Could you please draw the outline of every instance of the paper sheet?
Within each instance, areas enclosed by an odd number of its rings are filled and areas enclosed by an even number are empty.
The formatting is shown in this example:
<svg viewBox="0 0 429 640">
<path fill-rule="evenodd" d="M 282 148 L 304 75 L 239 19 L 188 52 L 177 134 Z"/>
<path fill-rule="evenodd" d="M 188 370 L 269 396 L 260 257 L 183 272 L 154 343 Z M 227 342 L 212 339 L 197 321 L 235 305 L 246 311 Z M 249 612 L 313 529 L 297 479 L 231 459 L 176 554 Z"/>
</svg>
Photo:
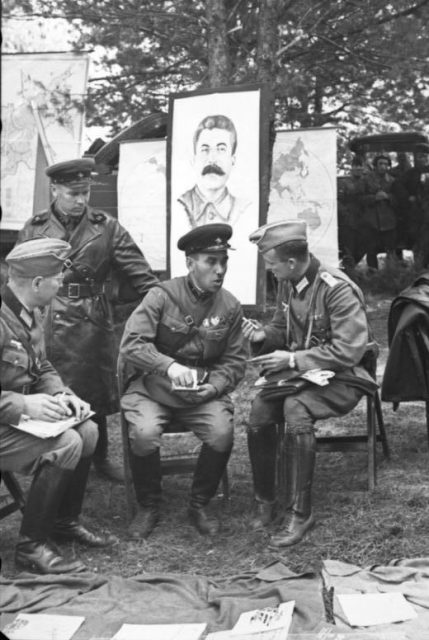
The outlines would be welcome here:
<svg viewBox="0 0 429 640">
<path fill-rule="evenodd" d="M 75 416 L 53 422 L 28 418 L 21 418 L 20 422 L 16 425 L 12 425 L 13 427 L 37 437 L 44 439 L 57 436 L 69 429 L 77 426 L 95 414 L 92 411 L 86 415 L 84 419 L 79 419 Z"/>
<path fill-rule="evenodd" d="M 7 625 L 2 631 L 9 640 L 69 640 L 85 620 L 84 616 L 70 616 L 58 615 L 36 614 L 26 614 L 22 613 L 17 616 L 14 621 Z"/>
<path fill-rule="evenodd" d="M 399 622 L 415 618 L 417 614 L 413 607 L 407 601 L 401 593 L 397 592 L 389 593 L 347 594 L 341 595 L 337 595 L 338 600 L 348 621 L 351 626 L 368 626 Z"/>
<path fill-rule="evenodd" d="M 277 607 L 254 610 L 241 614 L 236 624 L 231 631 L 231 637 L 239 639 L 244 635 L 257 634 L 264 633 L 260 637 L 267 638 L 266 633 L 274 631 L 281 630 L 284 639 L 286 638 L 292 619 L 295 601 L 282 603 Z"/>
<path fill-rule="evenodd" d="M 206 623 L 199 623 L 197 624 L 169 624 L 165 625 L 161 624 L 157 625 L 123 624 L 117 633 L 113 636 L 112 640 L 185 640 L 199 640 L 206 629 Z"/>
</svg>

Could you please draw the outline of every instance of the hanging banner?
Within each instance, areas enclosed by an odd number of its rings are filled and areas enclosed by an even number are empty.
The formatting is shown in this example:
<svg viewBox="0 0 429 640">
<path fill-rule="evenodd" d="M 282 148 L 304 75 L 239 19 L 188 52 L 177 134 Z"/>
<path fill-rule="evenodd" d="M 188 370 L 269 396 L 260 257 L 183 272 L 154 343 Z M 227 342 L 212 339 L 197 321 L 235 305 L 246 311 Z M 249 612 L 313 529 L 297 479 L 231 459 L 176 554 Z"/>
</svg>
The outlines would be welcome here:
<svg viewBox="0 0 429 640">
<path fill-rule="evenodd" d="M 25 221 L 33 215 L 38 190 L 48 187 L 44 170 L 47 165 L 80 156 L 83 125 L 83 99 L 86 89 L 88 66 L 88 54 L 71 53 L 3 54 L 2 63 L 1 109 L 3 130 L 1 139 L 2 225 L 4 229 L 20 229 Z"/>
<path fill-rule="evenodd" d="M 267 218 L 268 223 L 284 219 L 302 220 L 307 223 L 308 238 L 310 250 L 324 264 L 337 267 L 339 263 L 338 251 L 337 201 L 336 178 L 336 130 L 332 128 L 317 128 L 277 132 L 273 149 L 272 169 L 269 206 Z"/>
<path fill-rule="evenodd" d="M 166 210 L 166 143 L 164 139 L 151 139 L 149 140 L 125 141 L 120 143 L 120 153 L 118 179 L 118 217 L 121 223 L 129 232 L 138 246 L 143 252 L 153 270 L 165 272 L 167 263 L 167 253 L 166 230 L 167 223 Z"/>
</svg>

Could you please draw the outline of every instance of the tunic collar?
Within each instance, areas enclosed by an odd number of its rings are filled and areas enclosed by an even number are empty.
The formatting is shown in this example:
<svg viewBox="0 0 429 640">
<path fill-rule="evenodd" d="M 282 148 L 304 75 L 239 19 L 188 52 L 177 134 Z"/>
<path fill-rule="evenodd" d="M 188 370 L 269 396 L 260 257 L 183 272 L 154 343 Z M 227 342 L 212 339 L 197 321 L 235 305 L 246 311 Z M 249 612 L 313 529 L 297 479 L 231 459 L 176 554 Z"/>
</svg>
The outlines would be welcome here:
<svg viewBox="0 0 429 640">
<path fill-rule="evenodd" d="M 196 286 L 192 281 L 191 277 L 189 275 L 187 278 L 187 282 L 191 292 L 198 302 L 199 301 L 204 301 L 208 300 L 211 296 L 213 296 L 212 292 L 207 291 L 203 291 L 197 287 Z"/>
<path fill-rule="evenodd" d="M 302 276 L 299 281 L 293 284 L 293 288 L 294 294 L 299 296 L 303 295 L 306 290 L 314 281 L 318 272 L 320 265 L 320 261 L 311 254 L 310 255 L 310 263 L 306 271 Z"/>
<path fill-rule="evenodd" d="M 55 216 L 65 229 L 71 232 L 77 227 L 79 223 L 82 219 L 85 214 L 86 208 L 80 216 L 68 216 L 59 211 L 57 207 L 55 201 L 52 207 L 52 210 Z"/>
<path fill-rule="evenodd" d="M 234 199 L 226 187 L 217 199 L 212 202 L 206 199 L 196 184 L 190 193 L 191 207 L 195 221 L 199 224 L 209 223 L 215 220 L 220 220 L 227 223 L 230 219 L 231 213 L 234 203 Z"/>
<path fill-rule="evenodd" d="M 34 317 L 33 312 L 29 311 L 18 299 L 9 286 L 6 286 L 3 295 L 3 301 L 11 310 L 21 322 L 27 330 L 31 330 L 33 326 L 34 322 Z"/>
</svg>

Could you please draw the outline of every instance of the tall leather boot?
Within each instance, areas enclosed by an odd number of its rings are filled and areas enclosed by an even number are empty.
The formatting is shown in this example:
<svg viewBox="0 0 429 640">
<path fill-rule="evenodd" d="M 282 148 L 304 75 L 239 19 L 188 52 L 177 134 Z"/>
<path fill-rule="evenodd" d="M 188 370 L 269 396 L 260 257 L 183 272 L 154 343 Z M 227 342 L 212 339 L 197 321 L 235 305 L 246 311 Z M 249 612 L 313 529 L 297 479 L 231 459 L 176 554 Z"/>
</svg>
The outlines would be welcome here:
<svg viewBox="0 0 429 640">
<path fill-rule="evenodd" d="M 231 453 L 231 449 L 225 452 L 218 452 L 206 444 L 203 444 L 200 451 L 195 470 L 191 491 L 191 496 L 188 514 L 191 522 L 201 534 L 213 536 L 219 531 L 219 520 L 210 518 L 205 508 L 209 502 L 215 495 L 221 479 L 226 467 Z"/>
<path fill-rule="evenodd" d="M 255 502 L 251 518 L 250 525 L 251 529 L 258 530 L 268 525 L 275 518 L 275 480 L 277 437 L 275 427 L 270 429 L 258 430 L 249 430 L 247 436 L 248 448 L 252 471 L 255 497 Z"/>
<path fill-rule="evenodd" d="M 85 546 L 94 547 L 104 547 L 115 543 L 118 541 L 116 537 L 110 535 L 104 536 L 94 534 L 79 523 L 79 518 L 81 511 L 90 467 L 92 459 L 90 456 L 86 458 L 81 458 L 74 470 L 71 481 L 64 494 L 58 510 L 57 519 L 52 534 L 53 539 L 58 542 L 71 541 L 77 542 Z"/>
<path fill-rule="evenodd" d="M 316 440 L 313 433 L 291 434 L 292 447 L 291 449 L 295 459 L 294 463 L 295 465 L 296 488 L 292 509 L 288 512 L 284 526 L 276 535 L 272 536 L 270 544 L 276 547 L 290 546 L 302 540 L 307 531 L 314 525 L 315 521 L 312 512 L 311 490 L 315 464 L 316 446 Z"/>
<path fill-rule="evenodd" d="M 93 457 L 94 467 L 99 475 L 113 482 L 122 483 L 124 482 L 124 472 L 122 466 L 114 462 L 108 458 L 108 433 L 106 416 L 98 415 L 91 418 L 98 426 L 98 431 L 99 435 L 95 451 Z"/>
<path fill-rule="evenodd" d="M 36 471 L 25 506 L 18 543 L 15 552 L 15 563 L 18 568 L 44 574 L 56 574 L 77 572 L 85 569 L 84 565 L 79 561 L 68 562 L 49 545 L 48 538 L 52 530 L 60 503 L 73 475 L 73 470 L 64 469 L 51 463 L 45 463 Z"/>
<path fill-rule="evenodd" d="M 137 540 L 148 537 L 159 521 L 160 513 L 160 506 L 162 490 L 161 483 L 162 477 L 160 455 L 159 448 L 155 451 L 147 456 L 138 456 L 130 451 L 130 457 L 131 469 L 138 506 L 137 513 L 128 528 L 128 534 L 132 539 Z"/>
</svg>

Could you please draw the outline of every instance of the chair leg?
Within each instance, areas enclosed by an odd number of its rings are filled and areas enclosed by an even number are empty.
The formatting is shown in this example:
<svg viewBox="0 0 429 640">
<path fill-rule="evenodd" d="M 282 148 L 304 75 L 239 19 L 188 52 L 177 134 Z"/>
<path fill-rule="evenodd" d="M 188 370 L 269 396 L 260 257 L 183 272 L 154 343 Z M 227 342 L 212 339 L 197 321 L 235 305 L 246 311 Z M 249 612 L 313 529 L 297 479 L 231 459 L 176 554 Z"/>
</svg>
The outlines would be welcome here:
<svg viewBox="0 0 429 640">
<path fill-rule="evenodd" d="M 3 471 L 1 475 L 5 485 L 13 498 L 15 502 L 18 509 L 23 513 L 25 508 L 25 499 L 24 494 L 20 486 L 18 481 L 12 472 Z"/>
<path fill-rule="evenodd" d="M 230 499 L 229 478 L 227 469 L 226 469 L 222 477 L 222 498 L 224 503 L 228 503 Z"/>
<path fill-rule="evenodd" d="M 282 422 L 277 424 L 277 448 L 276 479 L 276 483 L 277 491 L 279 496 L 283 497 L 286 490 L 286 476 L 285 453 L 285 426 L 284 422 Z"/>
<path fill-rule="evenodd" d="M 370 491 L 374 489 L 376 484 L 376 445 L 375 412 L 375 403 L 374 396 L 367 395 L 367 417 L 368 459 L 368 488 Z"/>
<path fill-rule="evenodd" d="M 426 421 L 428 440 L 428 445 L 429 443 L 429 402 L 428 400 L 425 404 L 426 414 Z"/>
<path fill-rule="evenodd" d="M 124 478 L 126 500 L 128 521 L 131 521 L 135 513 L 135 504 L 133 483 L 131 471 L 130 454 L 128 432 L 127 424 L 122 410 L 121 409 L 120 414 L 121 429 L 123 448 Z"/>
<path fill-rule="evenodd" d="M 382 411 L 380 396 L 378 391 L 376 391 L 374 396 L 374 400 L 375 412 L 378 425 L 379 433 L 379 438 L 381 442 L 384 456 L 387 458 L 390 458 L 390 452 L 384 422 Z"/>
</svg>

